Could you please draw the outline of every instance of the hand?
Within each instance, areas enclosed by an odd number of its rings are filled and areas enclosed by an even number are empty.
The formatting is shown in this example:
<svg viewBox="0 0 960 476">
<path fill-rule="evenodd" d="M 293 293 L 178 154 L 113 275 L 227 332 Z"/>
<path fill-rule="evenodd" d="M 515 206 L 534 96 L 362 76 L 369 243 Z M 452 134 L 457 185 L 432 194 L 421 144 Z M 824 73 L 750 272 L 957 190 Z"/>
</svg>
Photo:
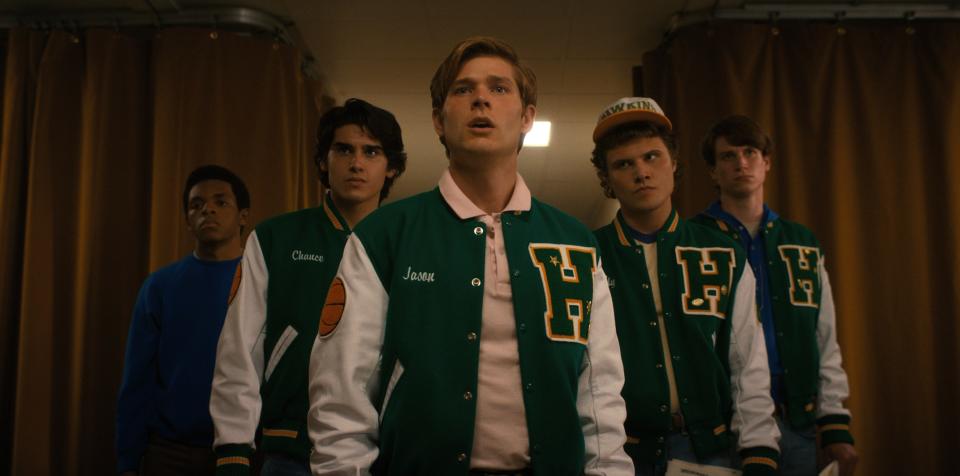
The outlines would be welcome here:
<svg viewBox="0 0 960 476">
<path fill-rule="evenodd" d="M 858 461 L 858 456 L 854 446 L 848 443 L 833 443 L 824 448 L 828 465 L 832 461 L 837 461 L 839 466 L 839 472 L 841 476 L 852 476 Z"/>
</svg>

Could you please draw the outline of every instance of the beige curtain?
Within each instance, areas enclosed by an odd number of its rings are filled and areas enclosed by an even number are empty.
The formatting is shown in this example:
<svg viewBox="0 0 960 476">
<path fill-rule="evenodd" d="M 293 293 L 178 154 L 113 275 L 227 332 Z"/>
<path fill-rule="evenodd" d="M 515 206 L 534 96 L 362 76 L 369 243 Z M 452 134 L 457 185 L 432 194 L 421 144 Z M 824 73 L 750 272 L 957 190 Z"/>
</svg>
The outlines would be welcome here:
<svg viewBox="0 0 960 476">
<path fill-rule="evenodd" d="M 150 271 L 179 258 L 193 249 L 182 214 L 181 196 L 184 179 L 195 166 L 211 163 L 227 166 L 244 178 L 252 194 L 252 223 L 279 213 L 318 203 L 319 186 L 311 160 L 321 89 L 301 74 L 298 50 L 266 39 L 213 30 L 174 29 L 146 32 L 87 31 L 79 35 L 58 31 L 49 33 L 20 29 L 11 31 L 6 45 L 0 166 L 0 373 L 3 446 L 0 461 L 13 475 L 110 474 L 115 467 L 114 436 L 115 406 L 130 315 L 139 285 Z"/>
<path fill-rule="evenodd" d="M 772 134 L 776 145 L 766 189 L 768 203 L 785 217 L 810 225 L 824 246 L 837 305 L 839 339 L 852 390 L 848 404 L 854 413 L 853 430 L 861 460 L 858 475 L 943 475 L 955 473 L 960 417 L 960 152 L 960 26 L 933 22 L 831 25 L 782 22 L 778 24 L 722 23 L 683 28 L 666 44 L 644 56 L 645 92 L 659 100 L 676 125 L 686 172 L 674 200 L 685 216 L 699 212 L 717 195 L 699 152 L 700 141 L 710 124 L 728 113 L 743 113 L 754 117 Z"/>
</svg>

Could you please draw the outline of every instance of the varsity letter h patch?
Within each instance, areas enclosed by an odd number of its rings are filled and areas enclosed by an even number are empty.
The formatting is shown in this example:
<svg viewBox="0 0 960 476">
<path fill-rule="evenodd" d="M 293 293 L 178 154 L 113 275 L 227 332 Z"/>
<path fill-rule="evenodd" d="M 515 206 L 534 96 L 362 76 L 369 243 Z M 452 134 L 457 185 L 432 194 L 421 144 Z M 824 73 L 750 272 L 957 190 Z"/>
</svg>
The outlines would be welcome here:
<svg viewBox="0 0 960 476">
<path fill-rule="evenodd" d="M 546 308 L 544 314 L 547 337 L 552 340 L 574 342 L 584 344 L 588 343 L 588 335 L 593 293 L 593 274 L 596 270 L 596 254 L 593 248 L 570 245 L 564 245 L 544 243 L 533 243 L 528 246 L 532 262 L 539 270 L 542 282 Z"/>
</svg>

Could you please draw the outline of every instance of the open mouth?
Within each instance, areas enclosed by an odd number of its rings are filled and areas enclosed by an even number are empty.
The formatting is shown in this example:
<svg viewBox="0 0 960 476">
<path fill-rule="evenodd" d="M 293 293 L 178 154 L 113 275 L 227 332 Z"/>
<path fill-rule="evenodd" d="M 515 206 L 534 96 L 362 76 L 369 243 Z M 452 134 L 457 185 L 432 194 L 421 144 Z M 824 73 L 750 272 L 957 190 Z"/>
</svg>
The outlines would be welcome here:
<svg viewBox="0 0 960 476">
<path fill-rule="evenodd" d="M 494 128 L 493 122 L 486 118 L 477 118 L 472 120 L 468 123 L 468 127 L 472 129 L 485 130 Z"/>
</svg>

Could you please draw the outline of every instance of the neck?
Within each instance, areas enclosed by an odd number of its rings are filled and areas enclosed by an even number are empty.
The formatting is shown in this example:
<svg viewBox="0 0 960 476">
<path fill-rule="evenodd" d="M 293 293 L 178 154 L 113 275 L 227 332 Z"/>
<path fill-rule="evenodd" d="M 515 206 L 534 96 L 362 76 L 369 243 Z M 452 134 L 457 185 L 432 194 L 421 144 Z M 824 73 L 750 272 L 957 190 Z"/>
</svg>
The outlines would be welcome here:
<svg viewBox="0 0 960 476">
<path fill-rule="evenodd" d="M 735 197 L 721 193 L 721 208 L 726 212 L 737 218 L 737 220 L 747 228 L 751 236 L 756 236 L 763 216 L 763 194 L 761 189 L 759 193 L 754 193 L 744 197 Z"/>
<path fill-rule="evenodd" d="M 355 226 L 359 222 L 379 206 L 379 196 L 374 197 L 373 199 L 361 202 L 353 202 L 344 200 L 331 193 L 330 196 L 337 210 L 347 223 L 348 227 L 352 230 Z"/>
<path fill-rule="evenodd" d="M 194 253 L 197 258 L 206 261 L 225 261 L 235 259 L 241 256 L 243 251 L 239 233 L 237 236 L 226 241 L 222 242 L 205 243 L 197 242 L 195 246 Z"/>
<path fill-rule="evenodd" d="M 517 170 L 517 155 L 499 160 L 488 160 L 460 161 L 451 159 L 449 168 L 451 176 L 456 184 L 471 201 L 480 209 L 490 214 L 497 213 L 504 209 L 512 196 L 516 184 Z M 482 164 L 477 167 L 473 164 Z"/>
<path fill-rule="evenodd" d="M 644 234 L 653 234 L 659 231 L 669 217 L 672 211 L 672 202 L 668 200 L 665 204 L 652 211 L 634 211 L 621 208 L 624 219 L 630 227 Z"/>
</svg>

